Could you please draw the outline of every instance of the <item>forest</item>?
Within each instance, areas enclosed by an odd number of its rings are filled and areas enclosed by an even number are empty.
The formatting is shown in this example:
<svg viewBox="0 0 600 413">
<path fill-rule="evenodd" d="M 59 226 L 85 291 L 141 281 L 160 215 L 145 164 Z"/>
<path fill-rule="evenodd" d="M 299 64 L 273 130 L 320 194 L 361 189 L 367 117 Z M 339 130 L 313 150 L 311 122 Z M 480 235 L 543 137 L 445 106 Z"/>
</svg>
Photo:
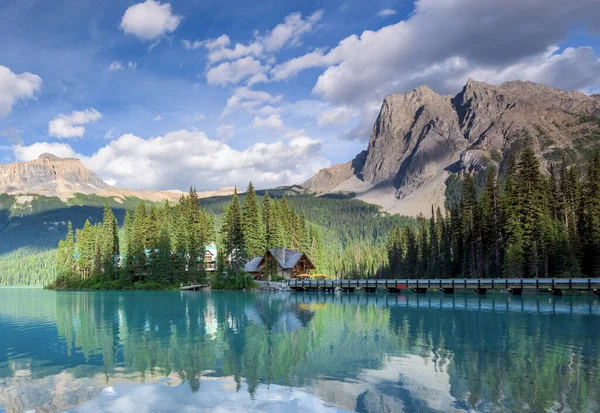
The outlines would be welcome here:
<svg viewBox="0 0 600 413">
<path fill-rule="evenodd" d="M 525 149 L 517 159 L 507 159 L 504 175 L 500 179 L 495 169 L 488 170 L 484 186 L 479 193 L 473 176 L 468 175 L 463 178 L 460 202 L 445 212 L 433 210 L 429 219 L 419 215 L 417 228 L 401 225 L 391 231 L 387 246 L 389 264 L 387 276 L 402 278 L 456 278 L 515 277 L 515 278 L 600 276 L 600 153 L 589 162 L 586 174 L 581 179 L 575 167 L 567 168 L 565 161 L 558 167 L 552 164 L 546 177 L 542 172 L 539 160 L 531 149 Z"/>
<path fill-rule="evenodd" d="M 53 287 L 122 288 L 159 288 L 183 284 L 206 282 L 208 275 L 204 265 L 205 246 L 216 241 L 218 246 L 216 279 L 211 280 L 214 286 L 247 286 L 246 278 L 241 275 L 245 264 L 249 259 L 263 255 L 266 249 L 282 246 L 306 252 L 320 271 L 327 272 L 331 270 L 331 262 L 326 256 L 329 251 L 324 246 L 321 226 L 307 220 L 304 210 L 297 211 L 295 206 L 284 195 L 280 200 L 270 198 L 268 191 L 260 200 L 250 182 L 242 201 L 236 192 L 223 210 L 218 232 L 215 214 L 201 207 L 197 192 L 193 189 L 173 207 L 167 201 L 163 206 L 152 205 L 148 207 L 145 202 L 140 201 L 134 210 L 126 210 L 122 230 L 108 204 L 105 204 L 103 222 L 94 224 L 86 221 L 83 228 L 74 230 L 69 222 L 66 238 L 59 241 L 56 260 L 59 277 Z M 231 278 L 229 283 L 221 277 Z M 225 266 L 225 256 L 230 262 Z"/>
</svg>

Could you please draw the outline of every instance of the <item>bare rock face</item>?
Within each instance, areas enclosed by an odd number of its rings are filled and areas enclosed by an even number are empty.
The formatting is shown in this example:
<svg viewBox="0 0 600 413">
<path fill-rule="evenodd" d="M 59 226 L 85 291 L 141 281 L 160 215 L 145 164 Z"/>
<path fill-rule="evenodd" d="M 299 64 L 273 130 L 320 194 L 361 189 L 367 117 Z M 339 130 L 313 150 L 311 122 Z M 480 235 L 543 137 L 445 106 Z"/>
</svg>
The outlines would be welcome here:
<svg viewBox="0 0 600 413">
<path fill-rule="evenodd" d="M 367 155 L 367 151 L 363 151 L 353 160 L 343 164 L 335 165 L 329 168 L 322 169 L 314 176 L 302 184 L 302 187 L 312 192 L 319 194 L 326 193 L 333 190 L 341 183 L 356 176 L 362 176 L 362 171 Z"/>
<path fill-rule="evenodd" d="M 411 215 L 430 212 L 432 206 L 444 206 L 445 181 L 451 173 L 475 173 L 483 171 L 492 165 L 500 167 L 508 155 L 517 153 L 525 147 L 532 147 L 546 165 L 566 158 L 569 163 L 583 163 L 593 150 L 600 148 L 600 95 L 589 96 L 576 91 L 567 92 L 531 82 L 514 81 L 495 86 L 469 79 L 461 92 L 454 97 L 439 95 L 424 85 L 406 94 L 386 95 L 371 135 L 363 167 L 358 174 L 346 163 L 322 171 L 302 185 L 308 189 L 319 194 L 343 188 L 349 191 L 353 186 L 360 187 L 359 198 L 382 205 L 386 211 Z"/>
<path fill-rule="evenodd" d="M 18 162 L 0 166 L 0 192 L 15 193 L 36 193 L 43 190 L 49 194 L 55 194 L 67 189 L 79 187 L 83 193 L 110 188 L 104 181 L 93 172 L 85 168 L 79 159 L 69 158 L 60 158 L 48 153 L 42 155 L 36 160 L 25 162 Z"/>
</svg>

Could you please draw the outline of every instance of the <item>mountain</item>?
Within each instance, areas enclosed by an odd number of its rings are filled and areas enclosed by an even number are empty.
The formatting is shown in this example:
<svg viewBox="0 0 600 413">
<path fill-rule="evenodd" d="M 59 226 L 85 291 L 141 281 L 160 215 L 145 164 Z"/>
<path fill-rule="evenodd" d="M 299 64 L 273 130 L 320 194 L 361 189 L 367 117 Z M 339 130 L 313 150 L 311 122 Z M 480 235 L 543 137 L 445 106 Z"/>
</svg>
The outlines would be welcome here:
<svg viewBox="0 0 600 413">
<path fill-rule="evenodd" d="M 27 196 L 34 195 L 41 195 L 51 197 L 57 197 L 64 201 L 74 197 L 78 194 L 93 195 L 114 198 L 117 202 L 122 201 L 127 197 L 143 199 L 156 202 L 164 200 L 176 201 L 184 193 L 178 190 L 157 191 L 153 190 L 136 190 L 120 188 L 105 183 L 98 175 L 86 168 L 80 160 L 75 158 L 60 158 L 54 155 L 45 153 L 35 160 L 27 162 L 17 162 L 9 164 L 0 165 L 0 192 L 12 195 L 26 194 Z M 229 195 L 233 194 L 233 188 L 223 188 L 217 191 L 202 192 L 198 195 L 202 197 Z M 30 198 L 20 198 L 25 201 Z"/>
<path fill-rule="evenodd" d="M 367 150 L 362 152 L 352 161 L 322 170 L 300 186 L 319 195 L 337 193 L 352 192 L 359 199 L 382 206 L 385 211 L 407 215 L 430 214 L 431 205 L 443 207 L 449 191 L 452 175 L 468 173 L 478 174 L 493 165 L 502 170 L 505 159 L 526 147 L 532 147 L 541 158 L 545 166 L 564 159 L 570 164 L 582 164 L 600 147 L 600 95 L 589 96 L 577 91 L 567 92 L 531 82 L 514 81 L 495 86 L 469 79 L 460 93 L 453 97 L 438 94 L 425 85 L 404 94 L 392 94 L 385 97 L 378 117 L 373 128 Z"/>
</svg>

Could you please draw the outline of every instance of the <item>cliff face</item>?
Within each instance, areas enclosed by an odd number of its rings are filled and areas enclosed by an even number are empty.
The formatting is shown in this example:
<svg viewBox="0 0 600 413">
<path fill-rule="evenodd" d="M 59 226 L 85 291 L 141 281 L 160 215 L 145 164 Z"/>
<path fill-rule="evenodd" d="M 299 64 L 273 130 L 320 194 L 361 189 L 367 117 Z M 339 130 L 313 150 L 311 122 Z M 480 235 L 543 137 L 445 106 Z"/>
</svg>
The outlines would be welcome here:
<svg viewBox="0 0 600 413">
<path fill-rule="evenodd" d="M 492 165 L 499 167 L 510 153 L 516 153 L 524 147 L 532 147 L 548 164 L 565 158 L 572 163 L 582 162 L 593 150 L 600 147 L 600 95 L 589 96 L 576 91 L 568 92 L 529 82 L 515 81 L 493 86 L 470 79 L 459 94 L 454 97 L 439 95 L 424 85 L 408 93 L 386 96 L 372 132 L 362 168 L 352 168 L 347 164 L 337 165 L 321 172 L 302 185 L 317 193 L 352 191 L 357 193 L 358 198 L 381 205 L 390 212 L 412 215 L 429 212 L 432 206 L 443 206 L 445 198 L 445 182 L 450 173 L 479 172 Z"/>
<path fill-rule="evenodd" d="M 78 193 L 112 197 L 118 200 L 128 196 L 153 201 L 171 200 L 176 201 L 184 193 L 178 190 L 159 191 L 149 190 L 136 190 L 114 187 L 104 182 L 98 175 L 86 168 L 79 159 L 71 158 L 60 158 L 50 154 L 42 154 L 38 159 L 27 162 L 17 162 L 9 164 L 0 164 L 0 193 L 7 193 L 11 195 L 24 194 L 28 195 L 32 194 L 58 197 L 64 201 L 73 197 Z M 199 197 L 232 195 L 235 188 L 223 188 L 217 191 L 198 193 Z"/>
<path fill-rule="evenodd" d="M 59 158 L 50 154 L 42 154 L 38 159 L 28 162 L 18 162 L 0 166 L 0 192 L 13 193 L 31 193 L 46 192 L 54 195 L 62 192 L 78 189 L 82 194 L 109 188 L 109 185 L 104 182 L 96 174 L 85 168 L 79 159 L 69 158 Z"/>
</svg>

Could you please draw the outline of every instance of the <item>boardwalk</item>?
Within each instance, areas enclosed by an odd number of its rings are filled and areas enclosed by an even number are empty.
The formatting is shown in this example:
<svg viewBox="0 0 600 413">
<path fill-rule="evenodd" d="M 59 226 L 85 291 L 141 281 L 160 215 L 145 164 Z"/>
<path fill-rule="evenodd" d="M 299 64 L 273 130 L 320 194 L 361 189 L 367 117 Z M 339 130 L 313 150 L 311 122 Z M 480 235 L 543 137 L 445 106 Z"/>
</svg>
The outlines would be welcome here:
<svg viewBox="0 0 600 413">
<path fill-rule="evenodd" d="M 368 292 L 375 292 L 379 289 L 394 293 L 400 293 L 404 291 L 411 291 L 417 293 L 425 293 L 431 289 L 451 294 L 456 290 L 472 290 L 479 294 L 484 294 L 489 290 L 505 290 L 518 296 L 525 290 L 547 291 L 554 295 L 561 295 L 563 291 L 573 290 L 593 292 L 600 295 L 600 278 L 554 278 L 520 279 L 504 278 L 500 279 L 395 279 L 373 280 L 339 280 L 323 281 L 301 280 L 291 280 L 287 282 L 291 289 L 297 291 L 332 291 L 338 288 L 346 292 L 353 292 L 358 289 Z"/>
</svg>

